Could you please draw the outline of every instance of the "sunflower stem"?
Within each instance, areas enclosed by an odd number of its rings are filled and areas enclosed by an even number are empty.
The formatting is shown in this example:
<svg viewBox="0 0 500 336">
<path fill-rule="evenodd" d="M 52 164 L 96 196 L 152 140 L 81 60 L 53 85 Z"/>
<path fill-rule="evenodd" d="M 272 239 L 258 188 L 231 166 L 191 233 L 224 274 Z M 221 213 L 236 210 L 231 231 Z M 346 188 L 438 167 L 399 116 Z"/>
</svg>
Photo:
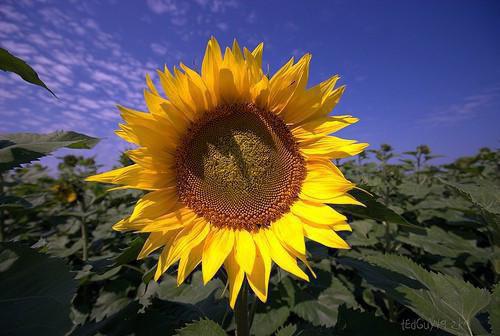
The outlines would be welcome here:
<svg viewBox="0 0 500 336">
<path fill-rule="evenodd" d="M 246 281 L 244 281 L 241 288 L 236 302 L 234 311 L 236 324 L 236 336 L 249 336 L 249 325 L 248 302 L 248 291 Z"/>
<path fill-rule="evenodd" d="M 258 302 L 257 303 L 257 298 L 258 297 L 254 296 L 251 306 L 249 314 L 249 328 L 251 329 L 253 322 L 257 306 Z"/>
<path fill-rule="evenodd" d="M 85 263 L 88 259 L 88 229 L 86 220 L 85 216 L 86 212 L 86 207 L 85 202 L 82 198 L 80 201 L 80 205 L 82 214 L 80 218 L 81 224 L 82 249 L 82 259 Z"/>
<path fill-rule="evenodd" d="M 0 242 L 3 242 L 4 240 L 4 214 L 3 209 L 0 209 Z M 3 197 L 4 189 L 3 182 L 4 184 L 3 176 L 0 172 L 0 197 Z"/>
<path fill-rule="evenodd" d="M 81 226 L 82 246 L 82 260 L 86 262 L 88 259 L 88 242 L 87 244 L 88 237 L 87 226 L 84 220 L 81 222 Z"/>
</svg>

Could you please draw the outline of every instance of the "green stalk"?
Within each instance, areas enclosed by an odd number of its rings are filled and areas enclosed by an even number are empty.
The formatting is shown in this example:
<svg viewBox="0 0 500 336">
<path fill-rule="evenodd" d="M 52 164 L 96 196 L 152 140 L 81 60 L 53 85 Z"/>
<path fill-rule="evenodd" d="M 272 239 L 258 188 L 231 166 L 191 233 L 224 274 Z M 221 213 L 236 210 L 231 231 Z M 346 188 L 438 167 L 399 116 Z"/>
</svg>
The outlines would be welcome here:
<svg viewBox="0 0 500 336">
<path fill-rule="evenodd" d="M 258 302 L 256 297 L 255 295 L 252 303 L 250 307 L 249 318 L 249 328 L 251 329 L 253 323 L 256 310 Z"/>
<path fill-rule="evenodd" d="M 85 263 L 88 259 L 88 232 L 86 223 L 83 219 L 81 222 L 81 226 L 82 246 L 82 258 Z"/>
<path fill-rule="evenodd" d="M 0 209 L 0 242 L 3 242 L 5 238 L 4 235 L 4 214 L 3 209 Z M 0 197 L 2 197 L 4 192 L 4 188 L 3 181 L 4 183 L 3 176 L 0 172 Z"/>
<path fill-rule="evenodd" d="M 385 231 L 384 236 L 385 240 L 385 244 L 384 248 L 386 254 L 387 253 L 391 252 L 391 234 L 389 222 L 385 221 L 382 221 L 382 222 L 385 227 Z"/>
<path fill-rule="evenodd" d="M 82 198 L 80 201 L 80 205 L 82 214 L 80 218 L 81 224 L 82 249 L 82 259 L 85 263 L 88 259 L 88 227 L 86 221 L 85 215 L 87 208 L 86 210 L 85 202 L 82 194 Z"/>
<path fill-rule="evenodd" d="M 249 325 L 248 302 L 248 293 L 246 281 L 244 281 L 242 287 L 239 292 L 234 311 L 236 324 L 236 336 L 250 336 L 249 329 Z"/>
</svg>

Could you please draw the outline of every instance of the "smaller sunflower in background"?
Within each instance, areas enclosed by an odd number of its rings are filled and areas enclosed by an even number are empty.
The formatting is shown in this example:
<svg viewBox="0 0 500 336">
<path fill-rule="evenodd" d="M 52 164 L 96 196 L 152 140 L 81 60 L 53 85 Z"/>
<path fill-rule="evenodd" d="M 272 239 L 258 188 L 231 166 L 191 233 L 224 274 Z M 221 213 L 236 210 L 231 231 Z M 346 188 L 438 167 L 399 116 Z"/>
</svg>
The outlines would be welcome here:
<svg viewBox="0 0 500 336">
<path fill-rule="evenodd" d="M 210 281 L 222 265 L 228 274 L 230 304 L 233 308 L 245 278 L 258 298 L 265 302 L 268 295 L 268 283 L 273 263 L 304 280 L 310 279 L 297 262 L 307 265 L 305 237 L 332 248 L 347 249 L 349 245 L 335 232 L 351 230 L 345 217 L 326 204 L 361 204 L 346 192 L 354 187 L 331 161 L 360 153 L 368 145 L 328 135 L 358 121 L 350 116 L 328 116 L 344 92 L 344 87 L 334 87 L 340 77 L 334 76 L 314 87 L 307 88 L 308 74 L 311 55 L 307 54 L 296 63 L 293 58 L 269 79 L 262 70 L 262 43 L 253 50 L 241 49 L 236 42 L 222 54 L 217 41 L 212 37 L 207 46 L 200 73 L 182 64 L 172 72 L 167 68 L 158 72 L 162 88 L 167 98 L 163 97 L 148 76 L 145 97 L 148 112 L 144 113 L 119 106 L 124 122 L 116 134 L 139 147 L 127 152 L 134 165 L 92 176 L 86 180 L 122 185 L 117 188 L 133 188 L 151 191 L 138 201 L 131 215 L 114 225 L 114 230 L 150 233 L 138 258 L 144 258 L 156 250 L 161 249 L 155 276 L 156 281 L 171 266 L 178 263 L 177 281 L 180 285 L 201 262 L 204 283 Z"/>
<path fill-rule="evenodd" d="M 51 187 L 51 189 L 54 193 L 57 199 L 64 202 L 69 203 L 73 203 L 77 201 L 78 196 L 72 185 L 66 182 L 60 182 Z"/>
</svg>

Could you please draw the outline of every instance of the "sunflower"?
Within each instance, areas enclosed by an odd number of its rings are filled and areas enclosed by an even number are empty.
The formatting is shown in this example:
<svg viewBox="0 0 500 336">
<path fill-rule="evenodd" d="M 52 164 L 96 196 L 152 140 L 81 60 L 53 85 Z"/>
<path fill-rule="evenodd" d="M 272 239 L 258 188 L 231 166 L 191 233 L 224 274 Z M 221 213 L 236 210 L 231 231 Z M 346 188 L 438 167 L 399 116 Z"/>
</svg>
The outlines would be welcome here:
<svg viewBox="0 0 500 336">
<path fill-rule="evenodd" d="M 161 248 L 155 275 L 157 281 L 170 266 L 178 263 L 177 281 L 179 285 L 201 263 L 204 284 L 210 281 L 223 265 L 229 284 L 230 304 L 233 308 L 245 278 L 257 297 L 265 303 L 268 295 L 268 283 L 273 263 L 301 279 L 310 280 L 297 261 L 304 263 L 314 275 L 307 262 L 305 237 L 332 248 L 347 249 L 348 245 L 336 232 L 350 230 L 345 217 L 326 204 L 361 204 L 346 192 L 354 187 L 331 161 L 360 153 L 368 145 L 328 135 L 358 121 L 349 115 L 329 116 L 344 91 L 344 87 L 334 87 L 340 77 L 334 76 L 314 87 L 307 88 L 310 54 L 306 54 L 297 62 L 292 58 L 270 78 L 262 70 L 262 43 L 253 50 L 241 49 L 236 41 L 222 55 L 218 42 L 212 37 L 208 42 L 200 73 L 182 64 L 171 72 L 167 67 L 158 73 L 161 86 L 167 98 L 163 97 L 148 76 L 144 94 L 148 112 L 142 112 L 119 106 L 124 122 L 116 134 L 139 147 L 126 153 L 135 164 L 90 177 L 88 180 L 121 185 L 116 188 L 131 188 L 149 191 L 136 205 L 131 215 L 113 226 L 114 230 L 142 232 L 150 234 L 137 258 L 143 258 Z"/>
</svg>

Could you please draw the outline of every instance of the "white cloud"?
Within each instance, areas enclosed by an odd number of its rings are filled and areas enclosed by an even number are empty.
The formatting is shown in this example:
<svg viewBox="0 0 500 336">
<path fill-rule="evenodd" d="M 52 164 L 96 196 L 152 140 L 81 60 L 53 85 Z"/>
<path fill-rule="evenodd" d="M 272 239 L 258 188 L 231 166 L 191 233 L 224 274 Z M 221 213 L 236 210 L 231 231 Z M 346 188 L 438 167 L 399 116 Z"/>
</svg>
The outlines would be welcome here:
<svg viewBox="0 0 500 336">
<path fill-rule="evenodd" d="M 223 31 L 227 31 L 228 27 L 228 25 L 226 23 L 220 22 L 216 24 L 217 28 Z"/>
<path fill-rule="evenodd" d="M 127 50 L 124 42 L 99 25 L 88 13 L 91 6 L 85 10 L 76 5 L 67 11 L 62 11 L 50 3 L 27 9 L 28 4 L 12 0 L 3 0 L 14 5 L 0 4 L 0 44 L 32 65 L 46 84 L 57 94 L 57 100 L 42 88 L 27 84 L 16 75 L 8 74 L 0 76 L 0 87 L 10 90 L 0 90 L 0 115 L 2 119 L 0 130 L 46 132 L 62 129 L 69 129 L 106 138 L 102 144 L 112 143 L 98 159 L 110 164 L 114 152 L 124 144 L 114 136 L 113 130 L 121 119 L 115 104 L 120 104 L 139 110 L 145 110 L 143 91 L 145 84 L 144 77 L 147 72 L 154 74 L 155 69 L 162 65 L 152 62 L 154 58 L 138 59 L 131 50 Z M 188 9 L 196 8 L 197 4 L 171 1 L 148 1 L 152 13 L 165 15 L 172 25 L 177 25 L 174 30 L 182 38 L 192 38 L 200 32 L 188 29 L 187 20 L 191 14 Z M 172 48 L 165 40 L 150 44 L 151 52 L 161 56 L 163 63 L 172 64 L 184 58 L 179 48 Z M 203 24 L 214 22 L 210 15 L 213 11 L 221 11 L 232 6 L 221 5 L 217 2 L 207 1 Z M 227 23 L 221 23 L 221 29 L 227 29 Z"/>
<path fill-rule="evenodd" d="M 24 57 L 32 55 L 36 52 L 36 49 L 31 46 L 31 45 L 21 42 L 19 42 L 11 40 L 6 40 L 2 41 L 2 46 L 8 50 L 13 54 L 17 56 L 24 56 Z M 3 33 L 1 36 L 4 37 Z"/>
<path fill-rule="evenodd" d="M 500 87 L 495 87 L 483 91 L 477 94 L 465 97 L 462 101 L 441 109 L 437 112 L 427 115 L 422 121 L 426 123 L 436 124 L 447 123 L 452 123 L 475 118 L 485 110 L 495 106 L 500 107 Z"/>
<path fill-rule="evenodd" d="M 252 10 L 248 15 L 245 20 L 246 22 L 251 24 L 255 22 L 257 17 L 256 12 Z"/>
<path fill-rule="evenodd" d="M 173 13 L 177 11 L 178 7 L 177 3 L 173 0 L 147 0 L 147 3 L 150 9 L 157 14 L 169 13 Z"/>
<path fill-rule="evenodd" d="M 91 84 L 83 82 L 81 82 L 78 84 L 78 88 L 83 92 L 88 92 L 95 91 L 95 87 Z"/>
<path fill-rule="evenodd" d="M 16 33 L 20 31 L 18 27 L 15 25 L 11 23 L 5 22 L 0 22 L 0 31 L 1 31 L 5 34 L 11 34 Z"/>
<path fill-rule="evenodd" d="M 31 23 L 28 20 L 27 16 L 18 11 L 14 9 L 14 7 L 5 4 L 1 4 L 3 5 L 0 5 L 0 12 L 5 18 L 18 23 L 22 23 L 22 22 L 28 25 Z"/>
<path fill-rule="evenodd" d="M 216 13 L 221 13 L 225 12 L 228 8 L 234 8 L 238 7 L 238 3 L 236 1 L 232 0 L 195 0 L 195 2 L 199 5 L 204 8 L 208 8 L 211 12 Z"/>
<path fill-rule="evenodd" d="M 163 45 L 156 43 L 152 43 L 150 46 L 152 51 L 157 54 L 160 55 L 166 55 L 167 52 L 167 48 Z"/>
</svg>

